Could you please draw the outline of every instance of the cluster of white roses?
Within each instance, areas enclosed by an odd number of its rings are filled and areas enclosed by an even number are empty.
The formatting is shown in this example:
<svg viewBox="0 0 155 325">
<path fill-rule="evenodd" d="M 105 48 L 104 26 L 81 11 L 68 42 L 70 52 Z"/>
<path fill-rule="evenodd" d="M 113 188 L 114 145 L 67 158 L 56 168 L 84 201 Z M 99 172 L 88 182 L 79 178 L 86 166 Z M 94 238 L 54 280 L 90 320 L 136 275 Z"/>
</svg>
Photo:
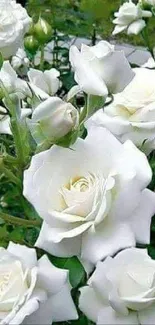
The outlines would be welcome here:
<svg viewBox="0 0 155 325">
<path fill-rule="evenodd" d="M 74 45 L 70 50 L 70 62 L 74 72 L 74 77 L 77 84 L 71 89 L 66 97 L 58 98 L 57 92 L 61 86 L 60 75 L 56 69 L 42 71 L 33 68 L 22 47 L 24 34 L 31 20 L 25 10 L 13 0 L 0 1 L 0 25 L 4 26 L 0 34 L 0 51 L 5 59 L 0 70 L 0 133 L 12 135 L 12 111 L 14 107 L 9 107 L 10 102 L 16 104 L 14 114 L 19 124 L 26 126 L 34 140 L 39 153 L 34 154 L 28 168 L 24 171 L 23 190 L 24 196 L 33 206 L 43 221 L 35 246 L 57 257 L 68 257 L 77 256 L 86 268 L 88 273 L 96 267 L 86 286 L 80 288 L 79 308 L 87 317 L 98 325 L 128 324 L 155 325 L 155 262 L 148 255 L 146 250 L 135 248 L 136 244 L 149 244 L 151 219 L 155 212 L 155 193 L 147 188 L 153 175 L 146 156 L 142 151 L 148 154 L 155 148 L 155 71 L 142 68 L 131 69 L 123 51 L 116 51 L 114 46 L 103 40 L 93 47 L 82 45 L 80 52 Z M 36 249 L 10 243 L 7 249 L 0 248 L 0 324 L 44 324 L 77 319 L 78 315 L 70 293 L 71 287 L 68 277 L 68 271 L 56 268 L 45 254 L 37 261 Z M 127 29 L 128 34 L 133 33 L 137 34 L 145 25 L 145 19 L 152 15 L 150 10 L 145 10 L 145 5 L 154 6 L 154 1 L 145 0 L 136 5 L 130 1 L 122 6 L 116 16 L 114 34 Z M 87 98 L 86 105 L 77 109 L 76 97 L 83 92 Z M 85 139 L 78 137 L 84 124 L 88 132 Z M 66 146 L 60 146 L 64 139 L 71 139 Z M 23 71 L 20 67 L 24 68 L 25 79 L 21 78 Z M 112 98 L 112 103 L 107 105 Z"/>
</svg>

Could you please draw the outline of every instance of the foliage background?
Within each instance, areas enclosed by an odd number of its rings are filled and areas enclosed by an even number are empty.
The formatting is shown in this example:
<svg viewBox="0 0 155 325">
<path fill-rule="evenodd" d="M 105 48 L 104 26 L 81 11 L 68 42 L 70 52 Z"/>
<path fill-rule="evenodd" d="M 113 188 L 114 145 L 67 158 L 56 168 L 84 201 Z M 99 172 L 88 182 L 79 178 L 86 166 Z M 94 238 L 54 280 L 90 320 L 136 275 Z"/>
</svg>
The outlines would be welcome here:
<svg viewBox="0 0 155 325">
<path fill-rule="evenodd" d="M 112 37 L 111 34 L 113 29 L 113 25 L 112 23 L 114 12 L 117 11 L 121 3 L 125 2 L 125 0 L 29 0 L 27 3 L 27 8 L 29 12 L 33 17 L 37 19 L 40 14 L 47 19 L 50 24 L 55 28 L 67 35 L 74 35 L 80 37 L 93 38 L 94 28 L 95 27 L 97 35 L 104 39 L 111 40 L 115 40 L 118 42 L 132 43 L 134 45 L 138 45 L 143 46 L 143 40 L 138 36 L 132 36 L 128 37 L 124 34 L 119 34 L 118 36 Z M 155 25 L 154 18 L 149 20 L 149 29 L 150 39 L 151 45 L 154 44 L 154 39 Z M 136 3 L 136 0 L 132 1 Z"/>
</svg>

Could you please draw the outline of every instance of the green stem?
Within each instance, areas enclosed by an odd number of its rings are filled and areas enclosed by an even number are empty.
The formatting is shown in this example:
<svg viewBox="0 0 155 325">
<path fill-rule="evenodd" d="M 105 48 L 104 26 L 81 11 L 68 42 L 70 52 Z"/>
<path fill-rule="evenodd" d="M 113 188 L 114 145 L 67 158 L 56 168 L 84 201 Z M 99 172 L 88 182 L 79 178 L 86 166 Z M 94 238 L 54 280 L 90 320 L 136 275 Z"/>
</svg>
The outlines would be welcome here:
<svg viewBox="0 0 155 325">
<path fill-rule="evenodd" d="M 29 227 L 37 227 L 41 226 L 41 221 L 39 220 L 28 220 L 22 219 L 18 217 L 15 217 L 11 215 L 1 212 L 0 213 L 0 218 L 1 218 L 7 223 L 12 225 L 16 225 L 28 228 Z"/>
<path fill-rule="evenodd" d="M 15 176 L 12 172 L 12 171 L 8 169 L 2 165 L 1 167 L 0 165 L 0 171 L 2 171 L 7 178 L 13 183 L 17 185 L 22 189 L 22 185 L 20 179 Z"/>
<path fill-rule="evenodd" d="M 11 123 L 13 134 L 16 149 L 16 153 L 19 166 L 21 170 L 24 168 L 26 163 L 25 162 L 24 145 L 26 145 L 22 142 L 21 135 L 21 130 L 19 122 L 16 117 L 12 117 L 14 118 L 11 118 Z"/>
<path fill-rule="evenodd" d="M 86 116 L 87 117 L 89 109 L 89 105 L 90 95 L 87 95 L 86 98 L 86 102 L 84 107 L 80 115 L 80 124 L 82 124 L 85 120 Z"/>
<path fill-rule="evenodd" d="M 96 32 L 96 24 L 94 24 L 93 27 L 92 42 L 92 46 L 96 45 L 96 39 L 97 41 Z"/>
<path fill-rule="evenodd" d="M 21 126 L 17 118 L 16 108 L 16 104 L 12 101 L 7 90 L 2 82 L 1 83 L 1 87 L 3 91 L 4 97 L 6 101 L 6 105 L 9 110 L 9 112 L 11 116 L 11 126 L 15 144 L 16 149 L 16 153 L 19 165 L 21 169 L 25 166 L 25 161 L 24 148 L 24 144 L 22 143 L 21 134 Z"/>
<path fill-rule="evenodd" d="M 43 71 L 44 65 L 44 45 L 41 45 L 40 49 L 41 53 L 40 64 L 40 70 Z"/>
</svg>

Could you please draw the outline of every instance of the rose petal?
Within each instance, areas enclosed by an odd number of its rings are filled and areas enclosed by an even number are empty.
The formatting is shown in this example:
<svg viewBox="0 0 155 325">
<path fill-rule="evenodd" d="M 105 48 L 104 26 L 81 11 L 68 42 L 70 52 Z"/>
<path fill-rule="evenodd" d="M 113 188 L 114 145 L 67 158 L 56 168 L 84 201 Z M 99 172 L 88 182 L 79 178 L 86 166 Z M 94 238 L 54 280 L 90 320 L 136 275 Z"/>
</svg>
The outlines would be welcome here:
<svg viewBox="0 0 155 325">
<path fill-rule="evenodd" d="M 15 244 L 12 242 L 10 242 L 7 249 L 9 253 L 10 253 L 20 259 L 22 263 L 25 267 L 26 268 L 32 268 L 37 265 L 37 258 L 35 249 L 31 248 L 29 248 L 25 246 L 19 244 Z"/>
<path fill-rule="evenodd" d="M 128 29 L 127 30 L 127 34 L 129 35 L 131 34 L 138 35 L 146 25 L 145 21 L 144 19 L 140 19 L 136 21 L 129 25 Z"/>
<path fill-rule="evenodd" d="M 144 309 L 138 312 L 138 317 L 140 324 L 145 325 L 153 325 L 155 322 L 155 303 L 153 304 L 147 308 Z"/>
<path fill-rule="evenodd" d="M 81 292 L 79 300 L 79 307 L 80 309 L 87 317 L 89 319 L 96 323 L 98 318 L 98 314 L 102 308 L 103 306 L 102 302 L 98 298 L 93 289 L 87 286 L 84 287 L 80 289 L 80 293 Z"/>
<path fill-rule="evenodd" d="M 68 271 L 66 270 L 60 269 L 54 266 L 49 260 L 46 255 L 43 255 L 38 261 L 38 272 L 37 283 L 39 286 L 44 288 L 48 292 L 50 292 L 50 294 L 55 294 L 59 292 L 62 288 L 66 282 L 68 278 Z"/>
<path fill-rule="evenodd" d="M 78 319 L 78 315 L 74 304 L 72 299 L 70 291 L 71 289 L 69 284 L 67 282 L 62 288 L 61 292 L 60 290 L 56 295 L 53 295 L 50 299 L 50 300 L 52 307 L 52 317 L 53 321 L 58 322 Z"/>
<path fill-rule="evenodd" d="M 107 306 L 103 308 L 102 309 L 99 314 L 97 322 L 97 325 L 130 325 L 128 324 L 135 325 L 139 325 L 139 321 L 136 312 L 130 312 L 129 315 L 125 316 L 121 315 L 122 314 L 116 313 L 111 307 L 107 307 Z"/>
<path fill-rule="evenodd" d="M 97 227 L 96 228 L 94 232 L 91 228 L 86 232 L 88 233 L 83 234 L 82 240 L 82 244 L 81 253 L 82 258 L 87 259 L 91 262 L 95 264 L 97 261 L 103 259 L 109 255 L 113 255 L 114 254 L 120 250 L 126 248 L 126 247 L 135 246 L 135 240 L 134 235 L 130 227 L 126 224 L 114 224 L 116 223 L 111 224 L 110 222 L 104 222 Z"/>
<path fill-rule="evenodd" d="M 61 242 L 56 244 L 52 241 L 52 228 L 50 228 L 50 226 L 44 222 L 43 223 L 43 224 L 38 238 L 36 242 L 35 246 L 43 249 L 53 255 L 61 257 L 69 257 L 80 254 L 81 242 L 81 238 L 80 236 L 76 238 L 68 239 L 70 240 L 65 239 Z"/>
<path fill-rule="evenodd" d="M 147 189 L 145 189 L 142 193 L 140 203 L 136 210 L 134 211 L 133 215 L 130 220 L 130 224 L 135 234 L 136 240 L 138 243 L 145 244 L 149 244 L 150 242 L 150 231 L 151 219 L 155 213 L 155 193 Z"/>
</svg>

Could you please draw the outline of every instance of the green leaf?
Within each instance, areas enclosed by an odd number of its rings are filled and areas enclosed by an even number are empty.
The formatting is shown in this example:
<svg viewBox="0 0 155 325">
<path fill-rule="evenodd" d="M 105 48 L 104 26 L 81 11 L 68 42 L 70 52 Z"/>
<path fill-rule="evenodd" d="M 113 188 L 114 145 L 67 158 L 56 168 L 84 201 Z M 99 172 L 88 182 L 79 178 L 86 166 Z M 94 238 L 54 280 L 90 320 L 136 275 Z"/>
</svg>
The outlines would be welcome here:
<svg viewBox="0 0 155 325">
<path fill-rule="evenodd" d="M 57 267 L 69 270 L 69 276 L 70 282 L 73 288 L 75 288 L 79 286 L 86 278 L 86 274 L 84 269 L 77 257 L 65 258 L 58 258 L 53 256 L 51 257 L 50 255 L 50 259 L 53 264 Z"/>
<path fill-rule="evenodd" d="M 23 240 L 24 235 L 25 231 L 26 230 L 20 227 L 21 226 L 16 226 L 14 230 L 9 234 L 9 239 L 12 241 L 18 242 Z"/>
<path fill-rule="evenodd" d="M 153 259 L 155 260 L 155 247 L 151 245 L 150 247 L 149 245 L 148 252 L 149 256 Z"/>
<path fill-rule="evenodd" d="M 98 96 L 90 95 L 88 101 L 87 114 L 87 118 L 91 117 L 96 111 L 104 107 L 105 102 L 105 98 L 100 96 Z"/>
</svg>

